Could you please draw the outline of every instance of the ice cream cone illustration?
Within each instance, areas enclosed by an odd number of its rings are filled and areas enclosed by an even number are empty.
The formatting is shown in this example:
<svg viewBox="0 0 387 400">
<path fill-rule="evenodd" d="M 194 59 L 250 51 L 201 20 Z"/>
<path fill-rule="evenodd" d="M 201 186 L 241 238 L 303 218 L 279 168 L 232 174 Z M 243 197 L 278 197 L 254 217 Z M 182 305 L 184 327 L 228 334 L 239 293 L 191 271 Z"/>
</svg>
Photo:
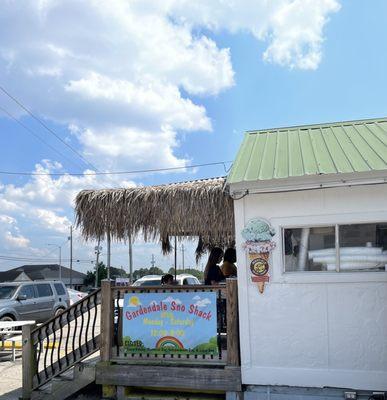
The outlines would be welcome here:
<svg viewBox="0 0 387 400">
<path fill-rule="evenodd" d="M 257 283 L 258 289 L 261 294 L 264 293 L 265 283 L 269 281 L 269 260 L 271 251 L 274 249 L 276 244 L 270 239 L 274 234 L 274 230 L 269 225 L 269 224 L 261 220 L 256 219 L 249 222 L 246 227 L 242 232 L 242 235 L 247 241 L 242 245 L 248 252 L 252 282 Z"/>
</svg>

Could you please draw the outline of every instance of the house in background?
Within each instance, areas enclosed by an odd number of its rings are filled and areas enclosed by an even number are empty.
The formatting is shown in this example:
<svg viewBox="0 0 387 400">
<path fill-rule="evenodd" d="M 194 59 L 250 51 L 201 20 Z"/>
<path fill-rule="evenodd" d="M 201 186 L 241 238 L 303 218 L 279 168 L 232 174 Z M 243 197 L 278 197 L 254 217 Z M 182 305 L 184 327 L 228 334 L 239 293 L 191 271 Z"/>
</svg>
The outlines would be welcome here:
<svg viewBox="0 0 387 400">
<path fill-rule="evenodd" d="M 41 265 L 25 265 L 2 272 L 0 272 L 0 282 L 25 281 L 50 280 L 59 280 L 59 264 L 43 264 Z M 86 275 L 73 269 L 72 272 L 72 285 L 74 289 L 79 290 L 84 286 L 84 282 Z M 61 265 L 61 273 L 62 281 L 68 288 L 70 285 L 70 269 Z"/>
</svg>

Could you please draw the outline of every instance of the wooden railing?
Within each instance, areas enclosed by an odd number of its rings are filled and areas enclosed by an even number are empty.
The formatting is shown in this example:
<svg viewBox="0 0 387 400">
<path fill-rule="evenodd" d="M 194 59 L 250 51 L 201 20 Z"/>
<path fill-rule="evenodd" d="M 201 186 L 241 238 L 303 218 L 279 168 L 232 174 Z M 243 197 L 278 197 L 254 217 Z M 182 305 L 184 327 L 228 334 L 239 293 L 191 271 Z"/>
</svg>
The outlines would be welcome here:
<svg viewBox="0 0 387 400">
<path fill-rule="evenodd" d="M 238 308 L 237 283 L 236 279 L 228 279 L 225 285 L 211 286 L 163 286 L 151 287 L 115 286 L 109 281 L 102 282 L 101 329 L 101 361 L 110 362 L 131 363 L 136 362 L 140 363 L 144 360 L 162 363 L 166 362 L 176 364 L 187 362 L 195 364 L 218 364 L 236 366 L 240 365 L 239 344 Z M 125 294 L 130 293 L 183 293 L 186 292 L 215 292 L 217 300 L 217 339 L 218 349 L 217 354 L 200 355 L 194 354 L 175 354 L 171 353 L 159 354 L 149 353 L 145 349 L 143 353 L 127 354 L 124 349 L 122 338 L 122 305 Z"/>
<path fill-rule="evenodd" d="M 33 390 L 37 389 L 78 362 L 88 357 L 100 349 L 100 317 L 101 291 L 100 288 L 51 319 L 39 326 L 24 326 L 22 332 L 23 340 L 23 399 L 29 399 Z"/>
</svg>

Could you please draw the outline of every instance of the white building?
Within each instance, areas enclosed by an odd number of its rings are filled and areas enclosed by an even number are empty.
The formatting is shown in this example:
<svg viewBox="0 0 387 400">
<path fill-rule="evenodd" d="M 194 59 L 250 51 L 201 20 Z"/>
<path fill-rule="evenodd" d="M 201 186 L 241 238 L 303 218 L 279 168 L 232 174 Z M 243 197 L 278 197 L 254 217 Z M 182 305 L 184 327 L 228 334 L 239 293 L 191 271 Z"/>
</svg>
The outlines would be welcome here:
<svg viewBox="0 0 387 400">
<path fill-rule="evenodd" d="M 357 391 L 387 391 L 387 119 L 380 119 L 278 129 L 247 133 L 228 179 L 229 190 L 235 201 L 236 237 L 238 269 L 242 377 L 243 384 L 249 385 L 245 397 L 252 399 L 310 399 L 343 398 L 343 392 L 350 389 Z M 275 234 L 272 239 L 276 244 L 268 262 L 270 279 L 260 293 L 250 271 L 250 259 L 242 246 L 244 239 L 240 233 L 249 221 L 256 218 L 263 219 L 274 228 Z"/>
</svg>

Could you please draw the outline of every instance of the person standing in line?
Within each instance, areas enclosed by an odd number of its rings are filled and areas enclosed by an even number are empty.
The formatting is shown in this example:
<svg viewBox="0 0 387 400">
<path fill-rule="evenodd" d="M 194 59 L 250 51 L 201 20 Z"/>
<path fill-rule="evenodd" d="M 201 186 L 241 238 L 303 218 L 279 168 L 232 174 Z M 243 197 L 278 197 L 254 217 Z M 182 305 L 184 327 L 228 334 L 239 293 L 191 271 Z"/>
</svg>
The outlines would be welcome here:
<svg viewBox="0 0 387 400">
<path fill-rule="evenodd" d="M 225 278 L 218 264 L 222 261 L 223 254 L 224 254 L 222 249 L 218 247 L 214 247 L 211 251 L 205 268 L 204 275 L 204 281 L 205 285 L 215 285 L 224 280 Z"/>
</svg>

